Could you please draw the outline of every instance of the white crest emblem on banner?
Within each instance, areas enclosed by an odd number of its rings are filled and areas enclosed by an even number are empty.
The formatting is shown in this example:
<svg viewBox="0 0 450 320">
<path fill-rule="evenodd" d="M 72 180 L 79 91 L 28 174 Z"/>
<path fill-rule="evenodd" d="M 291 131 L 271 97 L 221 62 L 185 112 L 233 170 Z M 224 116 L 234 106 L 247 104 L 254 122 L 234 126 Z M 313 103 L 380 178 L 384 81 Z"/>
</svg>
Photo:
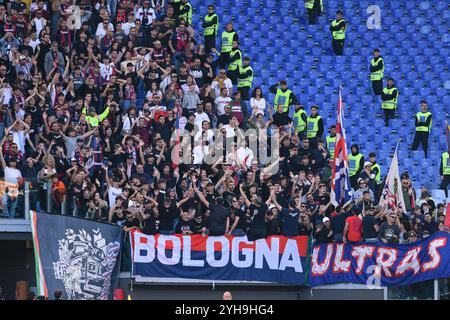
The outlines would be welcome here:
<svg viewBox="0 0 450 320">
<path fill-rule="evenodd" d="M 95 230 L 89 233 L 83 229 L 76 233 L 71 229 L 66 229 L 65 235 L 65 239 L 58 240 L 58 246 L 59 260 L 53 263 L 55 278 L 63 281 L 66 294 L 69 300 L 107 300 L 110 292 L 112 274 L 117 261 L 120 250 L 120 243 L 116 241 L 107 244 L 99 229 Z"/>
</svg>

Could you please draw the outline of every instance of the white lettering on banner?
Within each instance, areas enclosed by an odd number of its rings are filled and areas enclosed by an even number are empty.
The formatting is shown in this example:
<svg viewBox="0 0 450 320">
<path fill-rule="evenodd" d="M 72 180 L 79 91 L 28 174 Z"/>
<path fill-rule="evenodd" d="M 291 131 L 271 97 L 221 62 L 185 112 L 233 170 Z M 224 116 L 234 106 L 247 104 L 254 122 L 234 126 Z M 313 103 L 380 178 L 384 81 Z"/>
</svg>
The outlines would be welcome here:
<svg viewBox="0 0 450 320">
<path fill-rule="evenodd" d="M 166 265 L 175 265 L 179 263 L 181 254 L 181 245 L 180 240 L 179 238 L 175 236 L 165 235 L 159 235 L 158 240 L 157 249 L 158 253 L 157 251 L 158 260 L 162 263 Z M 166 243 L 170 241 L 171 243 L 172 241 L 172 255 L 169 259 L 166 255 Z"/>
<path fill-rule="evenodd" d="M 440 266 L 441 257 L 437 249 L 446 246 L 447 238 L 438 238 L 431 241 L 428 246 L 428 254 L 432 259 L 431 261 L 427 262 L 422 265 L 422 272 L 423 272 L 436 269 Z"/>
<path fill-rule="evenodd" d="M 230 262 L 230 254 L 232 265 L 238 268 L 244 268 L 253 267 L 259 269 L 264 269 L 264 259 L 271 270 L 285 270 L 289 267 L 293 268 L 296 272 L 303 273 L 303 267 L 301 262 L 298 245 L 296 239 L 287 239 L 284 250 L 280 260 L 280 240 L 277 236 L 266 239 L 259 239 L 255 241 L 248 241 L 246 237 L 233 237 L 232 240 L 224 236 L 216 237 L 208 237 L 205 244 L 206 248 L 205 258 L 198 260 L 193 260 L 191 255 L 192 247 L 192 240 L 190 236 L 182 236 L 183 243 L 181 247 L 181 238 L 176 236 L 164 235 L 159 235 L 156 242 L 155 236 L 146 235 L 136 232 L 134 234 L 134 263 L 150 263 L 154 261 L 156 256 L 159 262 L 165 265 L 175 265 L 180 263 L 184 266 L 197 267 L 204 267 L 206 261 L 209 266 L 214 267 L 226 267 Z M 219 245 L 221 257 L 217 261 L 214 252 L 215 243 Z M 245 244 L 249 247 L 243 247 L 239 251 L 239 247 L 241 243 Z M 172 250 L 167 250 L 168 245 L 171 241 Z M 270 245 L 266 242 L 270 240 Z"/>
<path fill-rule="evenodd" d="M 279 270 L 278 260 L 279 261 L 279 238 L 271 238 L 270 249 L 268 242 L 264 239 L 260 239 L 256 240 L 255 259 L 255 268 L 259 269 L 263 269 L 264 265 L 263 261 L 266 260 L 267 264 L 271 270 Z"/>
<path fill-rule="evenodd" d="M 361 246 L 357 246 L 353 247 L 352 253 L 351 253 L 353 257 L 355 257 L 357 261 L 357 267 L 354 272 L 358 275 L 362 274 L 363 267 L 365 262 L 368 257 L 373 257 L 374 247 L 372 246 L 359 245 Z"/>
<path fill-rule="evenodd" d="M 232 239 L 232 243 L 231 260 L 233 265 L 239 268 L 247 268 L 253 265 L 253 249 L 251 248 L 242 248 L 242 255 L 244 256 L 244 260 L 239 260 L 240 256 L 240 251 L 239 249 L 240 243 L 244 243 L 248 245 L 252 245 L 253 243 L 249 241 L 246 241 L 247 237 L 236 237 Z"/>
<path fill-rule="evenodd" d="M 315 276 L 319 276 L 323 275 L 328 271 L 330 264 L 334 246 L 333 244 L 328 244 L 327 247 L 324 261 L 321 263 L 318 262 L 318 257 L 320 250 L 320 245 L 319 247 L 315 247 L 313 250 L 311 261 L 312 267 L 312 274 Z"/>
<path fill-rule="evenodd" d="M 297 243 L 295 240 L 291 239 L 287 239 L 286 245 L 280 262 L 279 269 L 280 270 L 284 270 L 288 267 L 290 267 L 294 268 L 296 272 L 298 272 L 302 273 L 303 271 L 302 266 L 298 252 L 298 248 Z"/>
<path fill-rule="evenodd" d="M 155 249 L 154 251 L 155 243 L 155 239 L 153 236 L 149 236 L 142 234 L 138 233 L 134 233 L 134 262 L 141 263 L 150 263 L 154 261 L 155 255 Z"/>
<path fill-rule="evenodd" d="M 377 265 L 381 267 L 382 272 L 384 273 L 387 278 L 392 277 L 392 273 L 389 269 L 392 267 L 395 262 L 397 258 L 397 249 L 393 248 L 380 247 L 377 251 L 377 256 L 376 261 Z M 387 256 L 387 258 L 384 257 Z"/>
<path fill-rule="evenodd" d="M 344 244 L 340 243 L 342 244 L 336 244 L 336 253 L 334 261 L 333 270 L 333 272 L 348 272 L 350 269 L 351 261 L 349 260 L 343 260 L 344 250 Z"/>
<path fill-rule="evenodd" d="M 200 267 L 204 267 L 204 260 L 192 260 L 191 257 L 191 237 L 189 236 L 183 236 L 183 255 L 182 264 L 185 266 Z"/>
<path fill-rule="evenodd" d="M 222 236 L 217 237 L 208 237 L 206 244 L 206 258 L 209 265 L 213 267 L 223 267 L 227 265 L 229 261 L 230 254 L 230 250 L 229 241 L 226 237 Z M 221 243 L 221 256 L 220 260 L 216 260 L 214 252 L 215 243 Z"/>
<path fill-rule="evenodd" d="M 415 276 L 420 270 L 420 262 L 418 258 L 419 252 L 421 251 L 422 247 L 418 246 L 420 247 L 416 247 L 409 250 L 404 257 L 397 267 L 395 274 L 396 277 L 403 275 L 406 271 L 411 270 L 413 270 Z"/>
</svg>

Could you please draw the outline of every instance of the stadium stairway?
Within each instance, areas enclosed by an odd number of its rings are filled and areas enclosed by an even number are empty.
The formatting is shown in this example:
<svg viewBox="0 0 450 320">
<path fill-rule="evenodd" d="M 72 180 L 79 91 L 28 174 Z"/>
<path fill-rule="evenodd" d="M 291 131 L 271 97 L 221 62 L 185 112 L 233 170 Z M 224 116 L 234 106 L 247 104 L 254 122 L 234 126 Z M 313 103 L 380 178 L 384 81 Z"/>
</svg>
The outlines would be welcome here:
<svg viewBox="0 0 450 320">
<path fill-rule="evenodd" d="M 445 118 L 450 108 L 449 92 L 450 86 L 449 65 L 450 61 L 449 32 L 450 4 L 445 1 L 351 1 L 323 0 L 326 12 L 319 17 L 316 25 L 308 25 L 303 1 L 271 0 L 223 0 L 219 1 L 191 0 L 194 10 L 195 29 L 201 32 L 201 19 L 206 14 L 208 4 L 213 3 L 219 16 L 219 34 L 223 31 L 226 23 L 232 21 L 239 36 L 244 55 L 250 56 L 255 73 L 254 86 L 261 86 L 270 104 L 274 97 L 268 93 L 268 86 L 285 78 L 308 112 L 311 105 L 316 104 L 320 106 L 320 113 L 324 119 L 326 129 L 335 122 L 339 86 L 343 85 L 343 97 L 345 108 L 345 123 L 348 147 L 354 143 L 360 144 L 362 153 L 367 156 L 369 152 L 376 151 L 383 175 L 387 173 L 396 142 L 400 139 L 399 154 L 400 170 L 410 172 L 416 188 L 425 185 L 432 189 L 437 187 L 439 180 L 439 164 L 440 154 L 446 148 L 445 129 Z M 369 75 L 369 67 L 373 48 L 380 48 L 385 64 L 385 86 L 387 77 L 393 77 L 400 93 L 396 118 L 389 127 L 385 129 L 381 108 L 381 98 L 373 97 Z M 433 116 L 433 125 L 430 137 L 428 159 L 424 159 L 423 151 L 410 151 L 414 130 L 414 114 L 419 111 L 421 98 L 426 99 Z M 335 56 L 332 51 L 329 25 L 338 9 L 343 9 L 347 27 L 344 56 Z M 367 8 L 374 4 L 381 8 L 381 29 L 368 30 L 367 21 L 371 13 L 367 13 Z"/>
</svg>

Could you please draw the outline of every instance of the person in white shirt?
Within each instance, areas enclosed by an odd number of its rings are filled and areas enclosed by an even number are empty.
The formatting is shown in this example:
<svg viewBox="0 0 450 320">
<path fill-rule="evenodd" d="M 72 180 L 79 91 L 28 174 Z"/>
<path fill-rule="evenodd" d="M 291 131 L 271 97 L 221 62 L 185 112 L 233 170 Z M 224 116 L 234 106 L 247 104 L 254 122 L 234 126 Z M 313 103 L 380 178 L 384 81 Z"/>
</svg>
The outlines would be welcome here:
<svg viewBox="0 0 450 320">
<path fill-rule="evenodd" d="M 198 103 L 197 106 L 195 114 L 195 125 L 199 131 L 200 130 L 202 129 L 202 125 L 204 121 L 210 122 L 209 116 L 203 111 L 204 108 L 203 103 Z"/>
<path fill-rule="evenodd" d="M 30 35 L 31 39 L 29 44 L 33 49 L 35 51 L 37 46 L 42 42 L 39 39 L 37 34 L 35 33 L 31 33 Z"/>
<path fill-rule="evenodd" d="M 250 100 L 250 105 L 252 110 L 256 109 L 264 115 L 265 113 L 266 105 L 266 101 L 263 96 L 262 91 L 260 87 L 256 87 L 253 92 L 252 97 Z"/>
<path fill-rule="evenodd" d="M 106 19 L 104 19 L 103 22 L 99 23 L 97 27 L 96 32 L 95 34 L 97 39 L 97 43 L 100 43 L 101 38 L 102 38 L 106 35 L 106 31 L 108 28 L 114 31 L 114 27 L 112 23 L 111 23 Z"/>
<path fill-rule="evenodd" d="M 243 165 L 245 165 L 249 169 L 254 158 L 254 154 L 252 150 L 247 146 L 247 141 L 243 140 L 241 145 L 242 146 L 237 149 L 237 156 L 238 164 Z"/>
<path fill-rule="evenodd" d="M 30 127 L 21 119 L 17 119 L 7 130 L 11 133 L 13 134 L 13 142 L 18 146 L 21 153 L 25 155 L 25 143 L 26 139 L 28 136 L 28 132 L 30 131 Z"/>
<path fill-rule="evenodd" d="M 225 113 L 224 109 L 226 105 L 229 105 L 232 100 L 228 95 L 229 90 L 227 88 L 223 88 L 220 93 L 220 94 L 214 101 L 215 105 L 216 104 L 219 116 Z"/>
<path fill-rule="evenodd" d="M 114 71 L 115 65 L 112 61 L 111 63 L 109 56 L 105 55 L 104 55 L 102 61 L 103 59 L 103 63 L 99 63 L 100 75 L 105 81 L 109 81 L 110 78 Z"/>
<path fill-rule="evenodd" d="M 116 199 L 116 198 L 122 194 L 122 188 L 120 188 L 120 184 L 121 185 L 126 181 L 126 177 L 123 169 L 124 168 L 120 169 L 121 178 L 118 177 L 110 178 L 108 173 L 108 169 L 109 168 L 104 165 L 101 167 L 104 169 L 105 173 L 106 181 L 108 188 L 108 194 L 109 206 L 112 207 L 114 206 Z M 115 153 L 120 153 L 122 152 L 122 148 L 119 144 L 115 150 Z"/>
<path fill-rule="evenodd" d="M 234 138 L 236 135 L 235 129 L 236 131 L 238 128 L 238 120 L 234 115 L 231 119 L 229 124 L 223 125 L 221 128 L 221 132 L 223 128 L 226 132 L 226 138 Z"/>
<path fill-rule="evenodd" d="M 213 143 L 214 139 L 214 132 L 211 128 L 210 130 L 210 122 L 205 120 L 204 122 L 203 120 L 202 126 L 203 127 L 199 128 L 194 137 L 194 141 L 196 142 L 201 140 L 202 139 L 206 140 L 209 144 Z"/>
<path fill-rule="evenodd" d="M 122 29 L 126 36 L 127 35 L 128 37 L 131 28 L 133 28 L 136 26 L 135 21 L 135 16 L 131 11 L 128 16 L 128 20 L 127 22 L 122 24 Z"/>
<path fill-rule="evenodd" d="M 217 98 L 220 94 L 223 88 L 227 88 L 229 92 L 230 93 L 231 93 L 233 89 L 233 85 L 231 79 L 229 79 L 226 75 L 226 70 L 224 69 L 220 69 L 218 76 L 214 79 L 211 85 L 212 89 L 214 90 Z"/>
<path fill-rule="evenodd" d="M 44 29 L 47 24 L 47 21 L 43 16 L 42 10 L 37 10 L 36 12 L 36 16 L 30 21 L 31 25 L 35 27 L 36 31 L 35 33 L 38 37 L 42 29 Z"/>
<path fill-rule="evenodd" d="M 7 184 L 8 191 L 3 194 L 2 198 L 3 214 L 10 218 L 15 218 L 16 209 L 18 202 L 18 187 L 19 179 L 22 179 L 21 171 L 17 169 L 18 160 L 13 157 L 9 158 L 9 164 L 7 165 L 4 158 L 2 148 L 0 148 L 0 159 L 4 174 L 5 183 Z M 2 146 L 5 140 L 4 137 L 1 143 Z"/>
<path fill-rule="evenodd" d="M 196 147 L 194 147 L 193 152 L 193 158 L 194 156 L 193 164 L 202 164 L 204 158 L 208 151 L 208 146 L 206 145 L 207 141 L 202 139 Z"/>
<path fill-rule="evenodd" d="M 144 0 L 143 7 L 139 8 L 136 12 L 136 18 L 140 20 L 141 20 L 142 24 L 143 27 L 147 27 L 151 25 L 156 18 L 156 14 L 154 10 L 150 7 L 150 3 L 149 0 Z"/>
</svg>

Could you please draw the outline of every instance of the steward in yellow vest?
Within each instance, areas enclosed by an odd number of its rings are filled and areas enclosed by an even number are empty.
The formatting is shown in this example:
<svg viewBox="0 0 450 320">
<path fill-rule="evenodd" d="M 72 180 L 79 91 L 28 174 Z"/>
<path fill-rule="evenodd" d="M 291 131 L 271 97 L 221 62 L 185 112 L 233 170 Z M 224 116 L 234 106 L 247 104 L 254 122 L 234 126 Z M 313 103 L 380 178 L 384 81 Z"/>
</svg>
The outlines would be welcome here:
<svg viewBox="0 0 450 320">
<path fill-rule="evenodd" d="M 348 157 L 348 173 L 351 185 L 355 190 L 358 189 L 357 181 L 364 166 L 365 159 L 363 155 L 359 153 L 359 144 L 355 144 L 351 146 L 351 153 Z"/>
<path fill-rule="evenodd" d="M 421 143 L 425 154 L 425 158 L 427 158 L 427 154 L 429 134 L 431 129 L 432 123 L 432 113 L 428 111 L 427 103 L 424 99 L 421 102 L 421 111 L 415 114 L 415 122 L 416 130 L 412 146 L 412 150 L 417 150 L 420 143 Z"/>
<path fill-rule="evenodd" d="M 445 191 L 446 197 L 448 197 L 448 194 L 447 187 L 450 183 L 450 161 L 449 152 L 444 152 L 441 157 L 440 171 L 441 179 L 441 183 L 439 187 L 439 189 L 441 189 Z"/>
<path fill-rule="evenodd" d="M 189 0 L 182 0 L 179 11 L 179 19 L 183 19 L 186 21 L 187 25 L 188 26 L 192 24 L 192 5 L 187 1 Z"/>
<path fill-rule="evenodd" d="M 330 128 L 330 136 L 329 134 L 326 138 L 326 148 L 329 153 L 330 157 L 330 158 L 334 159 L 335 152 L 336 138 L 336 127 L 337 126 L 333 125 Z"/>
<path fill-rule="evenodd" d="M 307 127 L 306 128 L 307 120 L 307 115 L 303 108 L 303 106 L 298 104 L 295 108 L 295 111 L 292 117 L 293 121 L 294 132 L 298 135 L 299 139 L 302 140 L 306 137 Z"/>
<path fill-rule="evenodd" d="M 287 82 L 284 80 L 282 80 L 277 83 L 269 87 L 269 91 L 275 95 L 274 103 L 273 104 L 275 109 L 278 105 L 283 105 L 283 112 L 285 112 L 289 113 L 289 106 L 299 104 L 299 103 L 295 95 L 291 90 L 287 88 Z"/>
<path fill-rule="evenodd" d="M 380 50 L 376 48 L 373 51 L 374 58 L 371 60 L 370 69 L 371 74 L 370 77 L 372 84 L 373 94 L 376 95 L 381 95 L 383 90 L 383 86 L 384 66 L 384 61 L 382 57 L 380 55 Z"/>
<path fill-rule="evenodd" d="M 346 22 L 343 18 L 343 14 L 341 10 L 336 11 L 336 19 L 332 21 L 332 22 L 330 26 L 330 30 L 332 34 L 332 42 L 333 50 L 336 55 L 343 55 L 343 50 L 345 37 L 346 23 Z"/>
<path fill-rule="evenodd" d="M 323 4 L 323 0 L 305 0 L 305 8 L 307 9 L 308 15 L 308 24 L 315 25 L 317 16 L 320 16 L 321 12 L 325 11 L 324 10 Z"/>
<path fill-rule="evenodd" d="M 204 28 L 204 35 L 205 53 L 208 54 L 210 53 L 211 49 L 216 47 L 216 38 L 218 34 L 219 19 L 216 13 L 213 5 L 208 5 L 208 15 L 205 16 L 202 24 L 202 28 Z"/>
<path fill-rule="evenodd" d="M 319 114 L 318 111 L 318 106 L 312 106 L 311 109 L 311 114 L 307 119 L 307 137 L 310 141 L 311 148 L 316 148 L 318 143 L 318 140 L 321 140 L 324 130 L 323 120 Z"/>
<path fill-rule="evenodd" d="M 380 165 L 376 162 L 376 155 L 374 152 L 370 152 L 372 153 L 369 153 L 369 160 L 372 164 L 372 171 L 375 175 L 375 182 L 378 186 L 381 182 L 381 169 Z"/>
<path fill-rule="evenodd" d="M 250 65 L 250 58 L 248 57 L 244 57 L 243 61 L 243 65 L 238 69 L 237 79 L 238 89 L 241 93 L 241 100 L 246 101 L 250 100 L 249 93 L 251 86 L 252 86 L 253 80 L 254 75 L 252 67 Z"/>
<path fill-rule="evenodd" d="M 239 69 L 242 67 L 242 63 L 243 57 L 241 49 L 238 46 L 238 41 L 233 41 L 232 48 L 232 49 L 229 54 L 228 66 L 228 70 L 227 75 L 235 86 L 237 83 L 237 77 L 239 73 Z"/>
<path fill-rule="evenodd" d="M 395 86 L 394 81 L 391 77 L 390 79 L 389 77 L 387 87 L 384 88 L 381 96 L 382 102 L 382 106 L 381 106 L 384 112 L 385 118 L 385 122 L 386 126 L 389 126 L 389 119 L 391 118 L 393 119 L 395 114 L 395 110 L 397 107 L 397 101 L 399 93 L 396 87 Z"/>
<path fill-rule="evenodd" d="M 221 69 L 225 69 L 229 62 L 229 57 L 233 47 L 233 41 L 238 41 L 238 37 L 236 32 L 235 32 L 233 28 L 233 24 L 231 22 L 226 25 L 226 29 L 223 33 L 222 31 L 221 40 L 221 49 L 219 61 L 219 65 Z"/>
</svg>

